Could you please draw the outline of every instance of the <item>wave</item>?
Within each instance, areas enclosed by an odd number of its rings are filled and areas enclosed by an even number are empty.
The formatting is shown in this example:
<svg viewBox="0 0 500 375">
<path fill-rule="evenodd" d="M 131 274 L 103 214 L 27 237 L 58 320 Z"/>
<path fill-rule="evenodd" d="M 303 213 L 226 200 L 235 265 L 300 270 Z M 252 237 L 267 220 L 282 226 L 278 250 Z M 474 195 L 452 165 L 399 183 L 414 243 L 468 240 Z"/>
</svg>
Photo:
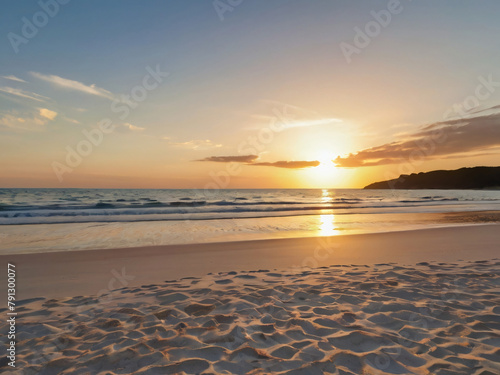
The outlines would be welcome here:
<svg viewBox="0 0 500 375">
<path fill-rule="evenodd" d="M 254 207 L 265 206 L 269 207 L 286 206 L 298 207 L 309 205 L 317 206 L 318 209 L 325 208 L 338 208 L 344 205 L 349 205 L 363 207 L 362 204 L 373 204 L 382 205 L 391 204 L 386 207 L 393 207 L 399 205 L 403 206 L 409 204 L 431 203 L 454 202 L 481 202 L 484 200 L 471 200 L 455 198 L 429 197 L 422 197 L 423 199 L 385 200 L 379 198 L 375 199 L 345 198 L 339 198 L 328 201 L 320 201 L 316 200 L 306 201 L 291 201 L 287 200 L 269 201 L 250 201 L 247 199 L 210 201 L 200 200 L 188 200 L 184 198 L 181 200 L 169 202 L 162 202 L 151 199 L 140 199 L 144 202 L 132 201 L 127 201 L 123 199 L 119 199 L 111 203 L 108 201 L 103 201 L 87 205 L 77 204 L 63 204 L 31 205 L 13 204 L 15 205 L 0 204 L 0 212 L 15 211 L 23 211 L 52 210 L 56 211 L 73 210 L 112 209 L 136 209 L 152 207 L 160 208 L 177 207 L 198 207 L 202 206 L 207 207 Z M 488 199 L 483 202 L 491 202 L 500 201 L 500 199 Z"/>
<path fill-rule="evenodd" d="M 216 219 L 218 215 L 225 214 L 264 213 L 268 216 L 288 212 L 292 216 L 295 214 L 299 215 L 306 211 L 311 212 L 326 211 L 376 209 L 403 208 L 429 206 L 425 204 L 407 206 L 398 204 L 381 204 L 349 205 L 313 205 L 291 206 L 247 206 L 205 207 L 205 209 L 198 209 L 195 205 L 187 207 L 150 207 L 144 206 L 141 208 L 114 208 L 100 206 L 93 209 L 85 209 L 73 210 L 69 209 L 61 210 L 21 210 L 0 212 L 0 219 L 27 218 L 53 218 L 92 217 L 99 221 L 99 217 L 113 217 L 117 219 L 121 216 L 137 217 L 142 220 L 140 217 L 155 216 L 162 215 L 166 221 L 171 216 L 175 215 L 176 220 L 183 219 L 191 219 L 196 216 L 203 215 L 209 219 Z M 6 224 L 2 222 L 0 224 Z"/>
<path fill-rule="evenodd" d="M 459 205 L 467 205 L 481 210 L 500 201 L 500 192 L 462 191 L 439 191 L 438 195 L 430 192 L 406 191 L 390 191 L 378 192 L 359 190 L 247 190 L 222 190 L 210 198 L 189 190 L 127 190 L 51 189 L 0 189 L 0 225 L 31 223 L 78 222 L 87 221 L 134 221 L 157 220 L 203 220 L 207 219 L 270 216 L 288 216 L 310 214 L 320 214 L 322 210 L 329 210 L 334 213 L 345 212 L 353 213 L 362 210 L 377 210 L 383 213 L 395 209 L 405 212 L 414 212 L 425 206 L 442 207 L 442 210 L 457 209 Z"/>
</svg>

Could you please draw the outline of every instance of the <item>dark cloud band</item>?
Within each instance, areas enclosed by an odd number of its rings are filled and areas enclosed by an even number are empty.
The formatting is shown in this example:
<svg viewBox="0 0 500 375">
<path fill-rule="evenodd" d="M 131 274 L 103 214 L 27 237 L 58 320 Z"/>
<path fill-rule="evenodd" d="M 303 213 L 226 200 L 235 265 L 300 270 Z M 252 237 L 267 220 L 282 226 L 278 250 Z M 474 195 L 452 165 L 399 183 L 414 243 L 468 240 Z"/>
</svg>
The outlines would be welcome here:
<svg viewBox="0 0 500 375">
<path fill-rule="evenodd" d="M 215 162 L 220 162 L 225 163 L 232 162 L 247 163 L 251 163 L 257 159 L 259 155 L 243 155 L 239 156 L 215 156 L 207 157 L 203 159 L 196 160 L 194 161 Z"/>
<path fill-rule="evenodd" d="M 214 156 L 203 158 L 195 161 L 212 162 L 219 162 L 226 163 L 233 162 L 244 163 L 248 165 L 255 166 L 265 166 L 283 168 L 294 169 L 298 169 L 318 166 L 321 163 L 318 161 L 287 161 L 267 162 L 253 163 L 259 157 L 256 155 L 244 155 L 240 156 Z"/>
<path fill-rule="evenodd" d="M 334 161 L 339 167 L 353 167 L 374 166 L 399 163 L 414 159 L 428 159 L 448 157 L 459 154 L 465 157 L 467 153 L 489 151 L 500 146 L 500 113 L 464 119 L 460 119 L 434 123 L 426 126 L 406 139 L 363 150 L 345 157 L 338 157 Z"/>
<path fill-rule="evenodd" d="M 254 163 L 249 165 L 256 166 L 266 166 L 283 168 L 294 169 L 299 169 L 312 167 L 316 167 L 320 165 L 320 161 L 280 161 L 276 162 L 272 162 Z"/>
</svg>

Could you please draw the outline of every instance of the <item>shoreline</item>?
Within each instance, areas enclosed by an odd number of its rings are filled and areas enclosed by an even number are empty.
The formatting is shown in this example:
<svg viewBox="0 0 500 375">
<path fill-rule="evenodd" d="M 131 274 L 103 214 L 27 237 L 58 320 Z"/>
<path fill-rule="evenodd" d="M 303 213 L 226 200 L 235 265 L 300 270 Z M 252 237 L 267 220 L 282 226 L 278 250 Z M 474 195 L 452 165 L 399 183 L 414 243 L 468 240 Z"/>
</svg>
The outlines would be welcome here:
<svg viewBox="0 0 500 375">
<path fill-rule="evenodd" d="M 242 218 L 234 220 L 219 219 L 194 221 L 179 220 L 175 221 L 141 221 L 131 222 L 42 224 L 0 225 L 0 255 L 95 250 L 175 245 L 249 241 L 273 239 L 308 238 L 362 234 L 384 233 L 446 227 L 459 227 L 472 224 L 500 223 L 500 210 L 482 210 L 476 211 L 425 212 L 416 214 L 387 212 L 381 213 L 333 214 L 329 212 L 312 215 L 254 218 Z"/>
<path fill-rule="evenodd" d="M 499 237 L 500 223 L 468 226 L 438 228 L 393 232 L 320 237 L 273 239 L 248 241 L 179 245 L 149 246 L 130 248 L 43 253 L 1 255 L 0 259 L 4 265 L 8 262 L 16 264 L 18 277 L 18 300 L 38 297 L 55 298 L 79 295 L 95 295 L 104 289 L 112 290 L 126 286 L 137 286 L 159 283 L 184 277 L 203 276 L 210 273 L 267 269 L 283 269 L 299 267 L 318 267 L 336 264 L 367 264 L 388 263 L 411 264 L 427 261 L 451 262 L 461 260 L 484 260 L 499 257 Z M 6 304 L 6 290 L 0 292 L 1 308 Z M 5 284 L 7 274 L 1 273 L 0 282 Z"/>
</svg>

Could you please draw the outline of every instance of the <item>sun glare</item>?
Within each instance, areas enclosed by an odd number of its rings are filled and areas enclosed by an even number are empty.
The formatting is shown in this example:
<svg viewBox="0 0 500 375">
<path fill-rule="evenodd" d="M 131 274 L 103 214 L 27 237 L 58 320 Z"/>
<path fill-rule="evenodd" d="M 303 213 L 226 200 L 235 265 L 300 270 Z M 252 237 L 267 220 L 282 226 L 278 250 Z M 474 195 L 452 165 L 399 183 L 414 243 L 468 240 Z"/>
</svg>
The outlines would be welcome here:
<svg viewBox="0 0 500 375">
<path fill-rule="evenodd" d="M 312 187 L 331 187 L 339 184 L 340 172 L 333 161 L 336 157 L 335 154 L 330 151 L 321 150 L 317 152 L 313 160 L 317 160 L 321 163 L 318 167 L 310 168 L 307 172 L 308 184 Z"/>
<path fill-rule="evenodd" d="M 328 215 L 320 215 L 319 218 L 320 222 L 319 223 L 319 235 L 322 236 L 332 236 L 340 234 L 340 232 L 335 226 L 335 217 L 332 213 Z"/>
</svg>

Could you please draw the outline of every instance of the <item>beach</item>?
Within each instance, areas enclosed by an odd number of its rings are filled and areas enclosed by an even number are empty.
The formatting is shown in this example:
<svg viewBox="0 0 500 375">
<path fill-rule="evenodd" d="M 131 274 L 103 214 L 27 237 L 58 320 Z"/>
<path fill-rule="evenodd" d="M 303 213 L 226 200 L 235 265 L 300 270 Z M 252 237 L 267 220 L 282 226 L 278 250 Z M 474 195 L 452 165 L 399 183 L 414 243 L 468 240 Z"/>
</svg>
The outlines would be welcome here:
<svg viewBox="0 0 500 375">
<path fill-rule="evenodd" d="M 500 2 L 432 1 L 301 1 L 297 0 L 119 1 L 18 0 L 3 3 L 0 79 L 0 354 L 0 375 L 382 375 L 500 375 L 500 77 L 497 41 Z"/>
<path fill-rule="evenodd" d="M 382 373 L 415 374 L 497 374 L 500 370 L 500 295 L 498 223 L 466 226 L 368 234 L 132 248 L 8 255 L 1 256 L 2 262 L 16 264 L 17 292 L 17 373 L 22 374 L 248 374 L 378 374 Z M 1 282 L 6 284 L 6 275 L 1 274 Z M 7 297 L 1 296 L 3 308 Z"/>
</svg>

